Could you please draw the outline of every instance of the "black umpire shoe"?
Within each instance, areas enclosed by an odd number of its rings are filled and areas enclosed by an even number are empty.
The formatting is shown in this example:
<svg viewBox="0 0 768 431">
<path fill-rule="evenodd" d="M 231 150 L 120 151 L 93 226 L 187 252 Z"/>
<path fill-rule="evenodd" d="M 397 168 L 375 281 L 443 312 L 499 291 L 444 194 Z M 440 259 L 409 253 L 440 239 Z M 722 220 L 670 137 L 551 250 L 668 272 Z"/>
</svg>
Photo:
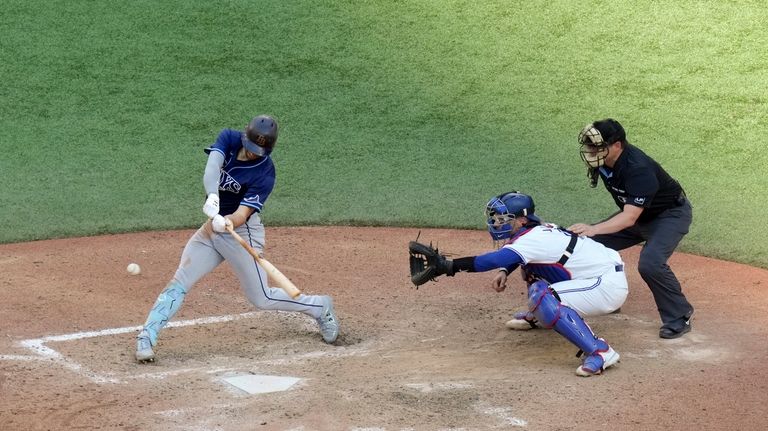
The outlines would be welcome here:
<svg viewBox="0 0 768 431">
<path fill-rule="evenodd" d="M 691 323 L 693 312 L 691 311 L 689 315 L 685 317 L 684 324 L 680 330 L 675 330 L 671 328 L 665 326 L 660 329 L 659 333 L 659 337 L 665 339 L 673 339 L 678 338 L 687 333 L 691 331 Z"/>
</svg>

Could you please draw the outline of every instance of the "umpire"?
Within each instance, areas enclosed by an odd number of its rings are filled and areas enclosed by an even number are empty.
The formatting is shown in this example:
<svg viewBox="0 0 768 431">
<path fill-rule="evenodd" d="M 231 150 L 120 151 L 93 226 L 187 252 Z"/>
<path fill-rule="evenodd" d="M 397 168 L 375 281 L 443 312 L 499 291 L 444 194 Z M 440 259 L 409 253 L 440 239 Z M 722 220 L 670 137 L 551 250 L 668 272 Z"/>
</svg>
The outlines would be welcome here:
<svg viewBox="0 0 768 431">
<path fill-rule="evenodd" d="M 659 336 L 666 339 L 677 338 L 691 330 L 691 317 L 694 310 L 683 293 L 679 282 L 667 263 L 678 244 L 689 229 L 692 219 L 692 207 L 679 183 L 668 174 L 658 163 L 636 147 L 627 142 L 625 131 L 619 122 L 609 118 L 589 124 L 580 132 L 578 140 L 581 146 L 581 156 L 588 168 L 588 174 L 592 187 L 596 187 L 599 176 L 620 210 L 604 221 L 592 225 L 580 223 L 572 225 L 568 229 L 580 235 L 588 236 L 610 248 L 620 250 L 645 242 L 640 254 L 638 268 L 640 274 L 651 290 L 662 321 Z"/>
</svg>

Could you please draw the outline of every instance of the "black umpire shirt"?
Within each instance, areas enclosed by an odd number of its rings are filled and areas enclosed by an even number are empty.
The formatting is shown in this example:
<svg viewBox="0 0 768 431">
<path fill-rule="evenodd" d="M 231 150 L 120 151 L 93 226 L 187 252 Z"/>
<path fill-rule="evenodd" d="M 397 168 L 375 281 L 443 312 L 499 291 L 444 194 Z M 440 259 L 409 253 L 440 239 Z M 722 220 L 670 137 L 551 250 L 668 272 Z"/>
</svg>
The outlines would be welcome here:
<svg viewBox="0 0 768 431">
<path fill-rule="evenodd" d="M 621 209 L 627 204 L 644 208 L 637 222 L 646 222 L 652 220 L 659 214 L 667 209 L 681 205 L 685 198 L 684 192 L 679 183 L 675 180 L 655 161 L 638 148 L 627 143 L 625 148 L 612 169 L 605 166 L 599 168 L 600 176 L 606 188 L 611 194 L 617 206 Z"/>
</svg>

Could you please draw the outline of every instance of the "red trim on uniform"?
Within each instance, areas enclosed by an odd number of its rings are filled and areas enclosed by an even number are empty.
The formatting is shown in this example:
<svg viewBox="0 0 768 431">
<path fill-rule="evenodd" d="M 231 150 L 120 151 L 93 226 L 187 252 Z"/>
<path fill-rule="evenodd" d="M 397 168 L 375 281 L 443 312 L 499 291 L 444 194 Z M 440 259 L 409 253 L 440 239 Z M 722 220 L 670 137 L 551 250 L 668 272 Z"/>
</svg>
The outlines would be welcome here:
<svg viewBox="0 0 768 431">
<path fill-rule="evenodd" d="M 532 231 L 535 228 L 531 227 L 533 228 L 522 228 L 505 243 L 505 245 L 514 243 L 517 239 L 526 234 Z"/>
</svg>

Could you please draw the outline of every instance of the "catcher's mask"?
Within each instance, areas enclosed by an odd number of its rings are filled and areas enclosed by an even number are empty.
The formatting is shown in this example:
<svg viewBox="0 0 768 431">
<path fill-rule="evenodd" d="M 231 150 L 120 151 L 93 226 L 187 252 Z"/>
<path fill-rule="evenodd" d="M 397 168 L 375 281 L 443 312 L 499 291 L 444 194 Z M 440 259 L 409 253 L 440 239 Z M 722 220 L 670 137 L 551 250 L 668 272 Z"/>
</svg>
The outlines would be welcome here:
<svg viewBox="0 0 768 431">
<path fill-rule="evenodd" d="M 494 197 L 486 204 L 485 213 L 489 233 L 494 241 L 504 240 L 511 238 L 513 231 L 512 221 L 518 217 L 525 216 L 530 222 L 541 223 L 541 220 L 534 214 L 535 208 L 533 200 L 530 196 L 516 191 L 501 194 Z"/>
<path fill-rule="evenodd" d="M 605 159 L 609 153 L 609 146 L 619 141 L 624 142 L 626 138 L 624 129 L 618 121 L 609 118 L 591 123 L 585 126 L 579 134 L 578 139 L 581 146 L 580 151 L 582 159 L 589 168 L 594 169 L 604 165 Z"/>
<path fill-rule="evenodd" d="M 261 157 L 269 155 L 272 151 L 276 142 L 278 134 L 278 126 L 276 121 L 271 116 L 265 115 L 261 115 L 253 118 L 246 128 L 245 132 L 241 135 L 241 141 L 244 148 L 249 152 Z"/>
</svg>

